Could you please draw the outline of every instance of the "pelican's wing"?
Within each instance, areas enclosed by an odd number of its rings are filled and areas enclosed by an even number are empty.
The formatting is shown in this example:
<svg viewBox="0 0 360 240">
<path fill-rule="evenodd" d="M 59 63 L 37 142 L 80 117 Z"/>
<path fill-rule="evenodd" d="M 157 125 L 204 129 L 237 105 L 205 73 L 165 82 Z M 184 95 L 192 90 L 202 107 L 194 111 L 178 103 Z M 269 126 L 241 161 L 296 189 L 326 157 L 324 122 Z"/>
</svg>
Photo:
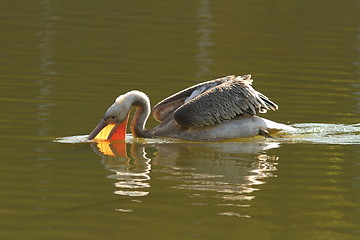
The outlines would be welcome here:
<svg viewBox="0 0 360 240">
<path fill-rule="evenodd" d="M 213 125 L 222 122 L 222 121 L 232 119 L 245 113 L 253 115 L 259 113 L 263 113 L 270 109 L 275 111 L 279 107 L 264 95 L 252 88 L 251 84 L 252 82 L 251 75 L 246 75 L 241 77 L 233 77 L 229 80 L 207 90 L 198 95 L 174 111 L 174 118 L 177 123 L 183 126 L 200 126 Z"/>
<path fill-rule="evenodd" d="M 201 83 L 185 89 L 175 94 L 168 97 L 157 104 L 153 108 L 153 116 L 156 120 L 160 122 L 164 120 L 170 114 L 171 114 L 178 108 L 182 105 L 187 102 L 206 91 L 225 82 L 230 80 L 234 78 L 234 76 L 229 76 L 221 78 Z"/>
</svg>

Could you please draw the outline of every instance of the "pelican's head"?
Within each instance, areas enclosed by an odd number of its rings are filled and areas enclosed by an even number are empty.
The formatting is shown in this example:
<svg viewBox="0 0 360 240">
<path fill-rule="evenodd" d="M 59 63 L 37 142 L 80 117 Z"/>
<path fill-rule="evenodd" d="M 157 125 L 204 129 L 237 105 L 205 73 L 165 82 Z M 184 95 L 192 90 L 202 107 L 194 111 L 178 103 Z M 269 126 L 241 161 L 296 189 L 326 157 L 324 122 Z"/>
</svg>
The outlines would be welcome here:
<svg viewBox="0 0 360 240">
<path fill-rule="evenodd" d="M 123 140 L 125 139 L 128 116 L 131 106 L 131 102 L 126 101 L 127 93 L 118 97 L 115 101 L 115 103 L 108 108 L 100 123 L 97 126 L 90 134 L 88 137 L 88 140 L 96 139 L 97 140 Z"/>
</svg>

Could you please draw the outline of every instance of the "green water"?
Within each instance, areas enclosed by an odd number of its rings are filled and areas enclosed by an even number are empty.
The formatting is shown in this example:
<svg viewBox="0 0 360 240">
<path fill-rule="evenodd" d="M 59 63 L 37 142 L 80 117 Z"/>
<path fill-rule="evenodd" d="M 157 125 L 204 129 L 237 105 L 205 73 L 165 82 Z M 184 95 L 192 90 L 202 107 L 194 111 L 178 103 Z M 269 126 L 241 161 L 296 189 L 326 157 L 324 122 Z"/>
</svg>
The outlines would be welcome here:
<svg viewBox="0 0 360 240">
<path fill-rule="evenodd" d="M 358 239 L 360 235 L 360 81 L 360 1 L 249 1 L 97 1 L 19 1 L 0 1 L 0 103 L 1 109 L 0 134 L 0 239 L 104 239 L 113 237 L 125 239 Z M 130 137 L 126 144 L 126 154 L 114 157 L 101 155 L 95 143 L 64 143 L 55 139 L 88 134 L 98 123 L 106 109 L 118 95 L 133 89 L 146 92 L 154 104 L 173 93 L 194 84 L 226 75 L 252 73 L 255 88 L 268 96 L 281 108 L 264 116 L 275 121 L 294 125 L 299 130 L 292 136 L 279 136 L 272 139 L 257 138 L 225 143 L 188 143 L 165 140 L 137 140 Z M 157 123 L 151 118 L 146 127 L 154 127 Z"/>
</svg>

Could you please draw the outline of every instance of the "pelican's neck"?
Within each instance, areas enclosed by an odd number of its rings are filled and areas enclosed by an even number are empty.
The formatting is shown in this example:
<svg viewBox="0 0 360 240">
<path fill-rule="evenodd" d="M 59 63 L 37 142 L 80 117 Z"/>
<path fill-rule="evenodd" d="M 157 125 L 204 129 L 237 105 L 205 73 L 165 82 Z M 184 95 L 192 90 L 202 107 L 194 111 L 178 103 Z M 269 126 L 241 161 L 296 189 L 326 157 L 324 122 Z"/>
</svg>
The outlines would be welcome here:
<svg viewBox="0 0 360 240">
<path fill-rule="evenodd" d="M 151 135 L 149 131 L 145 129 L 145 125 L 151 111 L 150 105 L 150 101 L 146 94 L 143 93 L 139 91 L 132 91 L 126 94 L 127 95 L 128 95 L 132 106 L 136 107 L 136 111 L 133 117 L 130 128 L 132 133 L 134 137 L 150 137 Z"/>
</svg>

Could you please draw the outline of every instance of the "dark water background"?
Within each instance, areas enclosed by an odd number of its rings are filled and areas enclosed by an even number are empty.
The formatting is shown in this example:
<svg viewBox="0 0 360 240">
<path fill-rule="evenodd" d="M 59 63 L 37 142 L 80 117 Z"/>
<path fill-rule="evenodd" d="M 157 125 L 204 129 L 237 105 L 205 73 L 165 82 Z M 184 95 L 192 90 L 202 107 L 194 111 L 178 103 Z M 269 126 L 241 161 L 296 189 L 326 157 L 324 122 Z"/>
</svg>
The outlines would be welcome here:
<svg viewBox="0 0 360 240">
<path fill-rule="evenodd" d="M 360 95 L 360 1 L 307 1 L 301 0 L 259 1 L 212 1 L 208 0 L 188 1 L 20 1 L 0 1 L 0 103 L 1 107 L 0 134 L 0 239 L 102 239 L 115 237 L 125 239 L 358 239 L 360 235 Z M 69 144 L 54 142 L 56 138 L 88 134 L 98 122 L 106 109 L 118 95 L 133 89 L 146 92 L 154 104 L 172 93 L 199 82 L 227 75 L 253 74 L 255 88 L 269 96 L 280 106 L 279 111 L 266 114 L 267 118 L 296 126 L 299 130 L 296 135 L 284 138 L 267 139 L 259 138 L 227 143 L 183 143 L 159 140 L 129 140 L 126 146 L 128 156 L 104 156 L 98 152 L 97 146 L 86 143 Z M 151 119 L 146 126 L 153 127 L 156 123 Z"/>
</svg>

